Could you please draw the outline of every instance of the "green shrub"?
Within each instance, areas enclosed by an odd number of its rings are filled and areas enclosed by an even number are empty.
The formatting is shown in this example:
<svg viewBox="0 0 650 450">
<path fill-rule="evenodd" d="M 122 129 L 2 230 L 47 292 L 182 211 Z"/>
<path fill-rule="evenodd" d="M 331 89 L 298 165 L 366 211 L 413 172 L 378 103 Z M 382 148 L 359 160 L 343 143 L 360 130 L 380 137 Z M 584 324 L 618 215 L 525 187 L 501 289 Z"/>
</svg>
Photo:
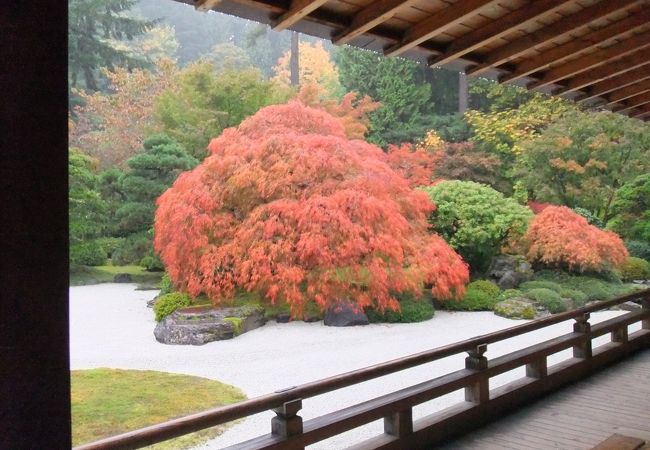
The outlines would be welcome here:
<svg viewBox="0 0 650 450">
<path fill-rule="evenodd" d="M 145 269 L 150 272 L 159 272 L 164 271 L 164 266 L 160 258 L 156 255 L 148 255 L 143 257 L 139 265 Z"/>
<path fill-rule="evenodd" d="M 171 279 L 167 273 L 165 273 L 162 278 L 161 280 L 160 287 L 160 296 L 165 295 L 170 293 L 174 291 L 173 283 L 172 283 Z"/>
<path fill-rule="evenodd" d="M 152 252 L 152 244 L 151 240 L 146 233 L 132 234 L 125 239 L 120 247 L 116 248 L 112 254 L 112 261 L 114 265 L 124 265 L 139 264 L 141 260 Z"/>
<path fill-rule="evenodd" d="M 497 285 L 492 282 L 485 280 L 478 280 L 468 284 L 467 288 L 469 289 L 478 290 L 483 292 L 491 296 L 496 297 L 501 293 L 501 289 Z"/>
<path fill-rule="evenodd" d="M 392 323 L 408 323 L 419 322 L 431 319 L 434 315 L 434 309 L 432 299 L 427 295 L 420 299 L 416 299 L 411 295 L 405 295 L 400 298 L 400 311 L 386 311 L 382 313 L 370 308 L 366 310 L 366 314 L 370 323 L 379 323 L 383 322 Z"/>
<path fill-rule="evenodd" d="M 483 311 L 492 310 L 494 306 L 498 301 L 497 297 L 487 293 L 479 288 L 473 288 L 470 283 L 465 294 L 461 300 L 451 300 L 440 303 L 441 307 L 448 310 L 467 311 Z"/>
<path fill-rule="evenodd" d="M 160 321 L 178 309 L 183 307 L 190 306 L 191 302 L 191 297 L 187 294 L 179 292 L 174 292 L 158 297 L 153 307 L 156 321 Z"/>
<path fill-rule="evenodd" d="M 565 311 L 567 309 L 559 293 L 550 289 L 544 288 L 534 288 L 536 289 L 531 289 L 525 292 L 525 296 L 530 299 L 535 301 L 547 309 L 550 313 L 557 313 Z"/>
<path fill-rule="evenodd" d="M 601 229 L 605 229 L 605 225 L 602 220 L 586 209 L 578 207 L 576 207 L 572 210 L 579 215 L 585 218 L 589 224 L 597 227 Z"/>
<path fill-rule="evenodd" d="M 532 281 L 528 281 L 523 283 L 519 285 L 519 289 L 523 291 L 529 291 L 535 289 L 548 289 L 559 293 L 562 289 L 561 285 L 555 282 L 538 280 L 534 280 Z"/>
<path fill-rule="evenodd" d="M 626 240 L 624 243 L 630 255 L 631 256 L 643 259 L 650 262 L 650 243 L 645 242 L 641 241 L 630 240 Z"/>
<path fill-rule="evenodd" d="M 107 256 L 106 252 L 97 241 L 90 241 L 81 243 L 73 244 L 70 247 L 70 263 L 76 265 L 99 266 L 104 265 L 107 261 Z"/>
<path fill-rule="evenodd" d="M 588 296 L 584 293 L 580 291 L 573 289 L 563 288 L 559 293 L 562 298 L 569 299 L 571 300 L 573 307 L 579 307 L 583 306 L 588 300 Z"/>
<path fill-rule="evenodd" d="M 639 279 L 644 280 L 650 278 L 650 262 L 640 258 L 634 257 L 628 257 L 624 263 L 619 267 L 621 277 L 624 281 L 639 280 Z"/>
<path fill-rule="evenodd" d="M 520 297 L 525 297 L 522 291 L 518 289 L 508 289 L 503 291 L 498 295 L 497 300 L 499 301 L 503 301 L 511 298 Z"/>
<path fill-rule="evenodd" d="M 108 258 L 112 258 L 113 252 L 124 244 L 125 238 L 113 237 L 103 237 L 96 240 L 106 253 Z"/>
</svg>

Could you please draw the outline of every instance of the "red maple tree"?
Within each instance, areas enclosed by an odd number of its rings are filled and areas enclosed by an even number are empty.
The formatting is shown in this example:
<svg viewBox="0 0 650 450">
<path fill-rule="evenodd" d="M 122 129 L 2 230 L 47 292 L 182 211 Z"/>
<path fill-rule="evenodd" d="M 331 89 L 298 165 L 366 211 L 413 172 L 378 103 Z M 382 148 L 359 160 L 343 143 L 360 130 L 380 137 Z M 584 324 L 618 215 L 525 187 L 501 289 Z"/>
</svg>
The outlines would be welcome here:
<svg viewBox="0 0 650 450">
<path fill-rule="evenodd" d="M 556 206 L 548 205 L 532 220 L 527 231 L 526 238 L 528 245 L 528 259 L 532 261 L 538 261 L 550 266 L 566 267 L 570 270 L 585 271 L 602 271 L 609 270 L 618 266 L 626 260 L 628 253 L 620 237 L 611 231 L 604 231 L 588 223 L 586 219 L 565 206 Z"/>
<path fill-rule="evenodd" d="M 462 295 L 468 276 L 468 267 L 440 236 L 427 232 L 427 216 L 435 208 L 425 194 L 411 189 L 406 179 L 390 168 L 381 149 L 358 139 L 350 141 L 339 119 L 294 100 L 286 105 L 265 107 L 236 128 L 227 129 L 209 145 L 211 155 L 193 171 L 182 174 L 171 188 L 159 198 L 155 222 L 155 246 L 176 286 L 194 295 L 205 293 L 215 305 L 234 296 L 237 289 L 259 292 L 270 302 L 288 302 L 294 316 L 299 316 L 306 302 L 311 299 L 324 309 L 342 299 L 352 300 L 359 308 L 399 309 L 396 293 L 411 292 L 419 296 L 424 285 L 430 285 L 434 296 L 442 299 Z"/>
</svg>

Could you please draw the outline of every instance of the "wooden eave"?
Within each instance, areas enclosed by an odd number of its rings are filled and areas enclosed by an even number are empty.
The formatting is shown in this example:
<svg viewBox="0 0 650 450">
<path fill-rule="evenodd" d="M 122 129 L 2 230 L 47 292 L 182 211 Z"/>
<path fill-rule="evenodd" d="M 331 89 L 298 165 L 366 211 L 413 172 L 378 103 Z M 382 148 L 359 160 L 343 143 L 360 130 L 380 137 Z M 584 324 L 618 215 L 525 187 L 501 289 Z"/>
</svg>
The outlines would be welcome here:
<svg viewBox="0 0 650 450">
<path fill-rule="evenodd" d="M 401 56 L 428 64 L 465 72 L 471 76 L 483 76 L 603 107 L 647 120 L 647 104 L 637 105 L 633 102 L 646 99 L 650 74 L 650 0 L 335 0 L 175 0 L 205 11 L 210 9 L 269 24 L 277 30 L 290 29 L 329 40 L 337 44 L 347 44 L 380 52 L 390 56 Z"/>
</svg>

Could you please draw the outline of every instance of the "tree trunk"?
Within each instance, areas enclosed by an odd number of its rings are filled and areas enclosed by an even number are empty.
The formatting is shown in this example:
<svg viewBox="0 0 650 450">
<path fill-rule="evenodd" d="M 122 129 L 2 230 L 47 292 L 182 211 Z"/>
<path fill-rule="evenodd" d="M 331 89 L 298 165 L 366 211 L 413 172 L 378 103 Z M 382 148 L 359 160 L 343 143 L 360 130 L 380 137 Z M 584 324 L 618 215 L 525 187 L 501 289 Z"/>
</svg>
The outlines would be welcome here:
<svg viewBox="0 0 650 450">
<path fill-rule="evenodd" d="M 467 76 L 465 72 L 459 72 L 458 97 L 458 112 L 463 115 L 468 108 L 468 87 Z"/>
<path fill-rule="evenodd" d="M 300 83 L 299 74 L 299 34 L 295 31 L 291 31 L 291 43 L 290 66 L 290 80 L 291 86 L 298 87 Z"/>
</svg>

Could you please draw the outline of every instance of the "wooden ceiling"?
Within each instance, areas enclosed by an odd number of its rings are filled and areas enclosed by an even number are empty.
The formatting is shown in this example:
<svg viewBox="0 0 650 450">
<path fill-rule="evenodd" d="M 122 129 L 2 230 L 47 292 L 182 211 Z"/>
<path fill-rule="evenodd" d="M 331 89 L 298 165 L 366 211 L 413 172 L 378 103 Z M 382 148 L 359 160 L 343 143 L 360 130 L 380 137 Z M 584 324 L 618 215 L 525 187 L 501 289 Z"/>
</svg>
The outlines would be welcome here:
<svg viewBox="0 0 650 450">
<path fill-rule="evenodd" d="M 483 76 L 576 100 L 591 106 L 600 106 L 637 118 L 650 120 L 650 0 L 313 0 L 175 0 L 193 5 L 203 11 L 214 10 L 269 24 L 276 30 L 290 29 L 327 39 L 338 45 L 348 44 L 381 52 L 389 56 L 402 56 L 437 66 L 465 72 L 470 76 Z"/>
</svg>

